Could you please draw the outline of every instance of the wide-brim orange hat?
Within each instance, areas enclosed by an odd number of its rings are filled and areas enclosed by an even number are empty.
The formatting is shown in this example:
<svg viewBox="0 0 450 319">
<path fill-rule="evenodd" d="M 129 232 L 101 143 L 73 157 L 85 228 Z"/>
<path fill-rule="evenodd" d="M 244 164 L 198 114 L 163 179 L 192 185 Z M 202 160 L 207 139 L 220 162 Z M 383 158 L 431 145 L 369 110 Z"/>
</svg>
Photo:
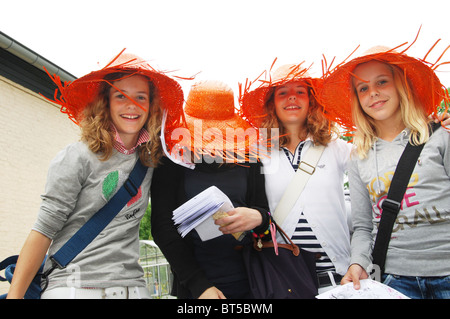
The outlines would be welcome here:
<svg viewBox="0 0 450 319">
<path fill-rule="evenodd" d="M 355 129 L 351 108 L 352 104 L 352 79 L 354 70 L 359 64 L 375 60 L 396 66 L 402 70 L 407 81 L 409 94 L 413 91 L 428 115 L 437 111 L 437 107 L 446 96 L 445 89 L 434 71 L 437 65 L 406 55 L 404 51 L 398 52 L 394 49 L 383 46 L 375 46 L 363 53 L 361 56 L 357 57 L 346 63 L 339 65 L 325 75 L 324 79 L 323 88 L 320 93 L 319 99 L 329 113 L 335 118 L 337 123 L 351 131 Z"/>
<path fill-rule="evenodd" d="M 322 79 L 311 77 L 308 72 L 309 68 L 305 68 L 300 64 L 290 64 L 282 65 L 271 74 L 269 71 L 269 79 L 256 81 L 261 82 L 260 86 L 252 90 L 251 88 L 252 82 L 247 82 L 244 88 L 241 87 L 239 97 L 240 109 L 241 115 L 250 121 L 254 127 L 260 127 L 268 114 L 265 105 L 272 95 L 273 89 L 289 82 L 304 81 L 311 87 L 314 95 L 319 91 L 322 85 Z"/>
<path fill-rule="evenodd" d="M 200 154 L 209 154 L 212 152 L 226 160 L 235 162 L 238 160 L 248 159 L 258 138 L 258 131 L 239 115 L 235 107 L 233 90 L 226 84 L 222 82 L 209 80 L 195 83 L 191 88 L 185 103 L 184 114 L 187 126 L 191 139 L 183 139 L 176 145 L 180 148 L 188 148 L 194 152 L 195 158 L 198 158 Z"/>
<path fill-rule="evenodd" d="M 53 102 L 61 106 L 61 112 L 67 114 L 70 119 L 78 125 L 83 117 L 83 111 L 89 104 L 95 100 L 104 82 L 109 82 L 104 78 L 109 74 L 120 72 L 128 73 L 134 75 L 142 75 L 147 77 L 154 85 L 156 89 L 155 95 L 158 99 L 162 109 L 167 111 L 168 117 L 166 123 L 171 126 L 176 126 L 182 120 L 183 104 L 184 98 L 182 89 L 179 83 L 174 79 L 170 77 L 162 71 L 157 70 L 144 60 L 134 54 L 124 53 L 124 49 L 104 67 L 101 69 L 90 73 L 71 82 L 62 83 L 59 77 L 49 75 L 57 87 Z M 168 133 L 170 133 L 170 129 L 167 129 Z"/>
</svg>

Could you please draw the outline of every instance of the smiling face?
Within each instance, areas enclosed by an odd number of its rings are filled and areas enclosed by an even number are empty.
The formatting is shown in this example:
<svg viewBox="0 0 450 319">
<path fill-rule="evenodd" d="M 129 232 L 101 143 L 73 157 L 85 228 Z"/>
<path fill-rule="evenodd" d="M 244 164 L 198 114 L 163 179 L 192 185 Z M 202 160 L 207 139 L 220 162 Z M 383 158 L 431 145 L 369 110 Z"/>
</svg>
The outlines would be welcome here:
<svg viewBox="0 0 450 319">
<path fill-rule="evenodd" d="M 305 125 L 309 107 L 309 97 L 307 84 L 301 81 L 297 81 L 293 82 L 289 82 L 283 85 L 276 87 L 274 94 L 275 113 L 284 126 L 295 125 Z"/>
<path fill-rule="evenodd" d="M 149 81 L 146 77 L 139 75 L 136 75 L 113 82 L 114 87 L 111 87 L 109 94 L 109 102 L 111 119 L 127 149 L 134 147 L 137 141 L 140 131 L 145 124 L 149 115 L 150 97 Z"/>
<path fill-rule="evenodd" d="M 373 118 L 376 124 L 395 122 L 401 121 L 401 117 L 400 98 L 396 87 L 392 70 L 385 63 L 373 60 L 369 62 L 358 65 L 353 72 L 356 77 L 353 78 L 353 84 L 362 109 L 366 114 Z"/>
</svg>

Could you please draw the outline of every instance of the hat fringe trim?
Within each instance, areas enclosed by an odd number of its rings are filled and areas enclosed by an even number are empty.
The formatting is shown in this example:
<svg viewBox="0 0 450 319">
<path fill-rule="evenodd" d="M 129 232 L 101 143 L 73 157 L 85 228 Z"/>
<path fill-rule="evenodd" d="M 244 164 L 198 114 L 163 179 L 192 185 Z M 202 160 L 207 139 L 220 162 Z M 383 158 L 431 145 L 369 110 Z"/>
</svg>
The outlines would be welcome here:
<svg viewBox="0 0 450 319">
<path fill-rule="evenodd" d="M 102 68 L 102 70 L 106 69 L 112 65 L 123 53 L 126 49 L 125 47 L 124 50 L 123 48 L 121 52 L 120 50 L 120 53 L 115 56 L 107 65 Z"/>
<path fill-rule="evenodd" d="M 270 158 L 270 151 L 274 145 L 278 145 L 278 142 L 273 143 L 273 139 L 278 141 L 280 136 L 276 135 L 263 141 L 261 137 L 257 140 L 260 142 L 249 145 L 248 143 L 245 147 L 237 149 L 232 150 L 224 149 L 214 149 L 195 148 L 191 150 L 194 155 L 194 162 L 201 160 L 201 156 L 210 156 L 214 152 L 219 155 L 214 156 L 215 159 L 219 159 L 225 163 L 232 163 L 236 164 L 249 163 L 259 161 L 263 158 Z"/>
<path fill-rule="evenodd" d="M 40 95 L 48 101 L 52 103 L 54 103 L 60 106 L 60 112 L 61 112 L 67 115 L 71 121 L 77 125 L 79 125 L 79 122 L 77 121 L 72 113 L 68 107 L 67 108 L 68 104 L 66 101 L 65 92 L 65 87 L 71 83 L 71 81 L 65 81 L 64 84 L 62 82 L 59 76 L 55 75 L 53 77 L 45 67 L 43 67 L 45 71 L 47 74 L 57 87 L 55 90 L 53 100 L 41 94 Z M 60 92 L 60 96 L 58 99 L 58 90 Z"/>
</svg>

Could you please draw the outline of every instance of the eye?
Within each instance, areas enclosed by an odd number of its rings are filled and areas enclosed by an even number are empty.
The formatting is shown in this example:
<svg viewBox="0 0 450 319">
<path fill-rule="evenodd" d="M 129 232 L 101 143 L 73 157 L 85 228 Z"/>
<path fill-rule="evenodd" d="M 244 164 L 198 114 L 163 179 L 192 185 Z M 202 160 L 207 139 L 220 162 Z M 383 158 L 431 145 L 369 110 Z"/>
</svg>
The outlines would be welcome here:
<svg viewBox="0 0 450 319">
<path fill-rule="evenodd" d="M 112 96 L 115 98 L 118 99 L 124 99 L 126 98 L 125 95 L 119 92 L 118 92 Z"/>
<path fill-rule="evenodd" d="M 366 86 L 360 86 L 358 89 L 358 93 L 365 93 L 368 89 L 368 87 Z"/>
</svg>

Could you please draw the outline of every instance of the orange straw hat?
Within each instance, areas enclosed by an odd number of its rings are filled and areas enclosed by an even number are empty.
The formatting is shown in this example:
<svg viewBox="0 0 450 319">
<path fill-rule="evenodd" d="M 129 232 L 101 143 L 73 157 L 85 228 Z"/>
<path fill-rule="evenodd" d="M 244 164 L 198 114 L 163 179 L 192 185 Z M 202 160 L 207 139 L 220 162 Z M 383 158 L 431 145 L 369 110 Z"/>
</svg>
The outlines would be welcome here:
<svg viewBox="0 0 450 319">
<path fill-rule="evenodd" d="M 376 46 L 368 50 L 361 55 L 346 63 L 342 63 L 330 71 L 325 72 L 323 87 L 319 99 L 331 116 L 335 117 L 336 122 L 351 131 L 355 128 L 351 110 L 352 100 L 352 82 L 353 72 L 357 65 L 373 60 L 383 62 L 398 67 L 402 70 L 407 81 L 408 91 L 408 95 L 413 91 L 428 115 L 438 110 L 437 107 L 443 99 L 447 99 L 446 89 L 441 83 L 434 71 L 438 67 L 437 63 L 439 60 L 432 64 L 425 61 L 426 56 L 423 60 L 410 57 L 404 53 L 411 45 L 406 49 L 401 52 L 382 46 Z"/>
<path fill-rule="evenodd" d="M 162 110 L 168 111 L 168 118 L 166 122 L 168 126 L 173 126 L 178 125 L 182 118 L 183 92 L 179 83 L 162 72 L 157 70 L 152 67 L 145 61 L 136 55 L 124 53 L 124 49 L 104 67 L 100 70 L 94 71 L 72 82 L 66 82 L 63 84 L 58 76 L 53 76 L 49 75 L 57 87 L 54 98 L 53 102 L 61 106 L 61 112 L 67 114 L 72 121 L 77 124 L 81 122 L 83 115 L 83 111 L 88 104 L 94 101 L 100 90 L 104 82 L 113 85 L 105 79 L 106 75 L 119 72 L 129 73 L 131 75 L 143 75 L 150 79 L 156 88 L 155 97 L 159 100 Z M 165 132 L 170 133 L 171 129 L 169 127 Z"/>
<path fill-rule="evenodd" d="M 194 84 L 191 89 L 185 104 L 184 114 L 191 139 L 183 139 L 177 144 L 178 148 L 187 148 L 195 154 L 194 161 L 199 158 L 199 154 L 209 154 L 213 153 L 228 161 L 234 161 L 247 159 L 258 139 L 258 132 L 246 121 L 240 117 L 235 108 L 233 90 L 227 85 L 218 81 L 202 81 Z"/>
<path fill-rule="evenodd" d="M 247 118 L 255 127 L 260 127 L 267 115 L 265 105 L 270 98 L 274 87 L 282 85 L 289 82 L 298 81 L 305 81 L 312 89 L 313 94 L 316 95 L 316 91 L 320 90 L 322 84 L 322 80 L 318 78 L 313 78 L 308 74 L 308 69 L 301 66 L 302 63 L 297 65 L 293 64 L 287 64 L 280 67 L 272 74 L 269 80 L 259 80 L 262 84 L 251 92 L 250 88 L 253 83 L 247 81 L 243 89 L 240 87 L 240 93 L 239 100 L 241 107 L 240 111 L 243 117 Z"/>
</svg>

